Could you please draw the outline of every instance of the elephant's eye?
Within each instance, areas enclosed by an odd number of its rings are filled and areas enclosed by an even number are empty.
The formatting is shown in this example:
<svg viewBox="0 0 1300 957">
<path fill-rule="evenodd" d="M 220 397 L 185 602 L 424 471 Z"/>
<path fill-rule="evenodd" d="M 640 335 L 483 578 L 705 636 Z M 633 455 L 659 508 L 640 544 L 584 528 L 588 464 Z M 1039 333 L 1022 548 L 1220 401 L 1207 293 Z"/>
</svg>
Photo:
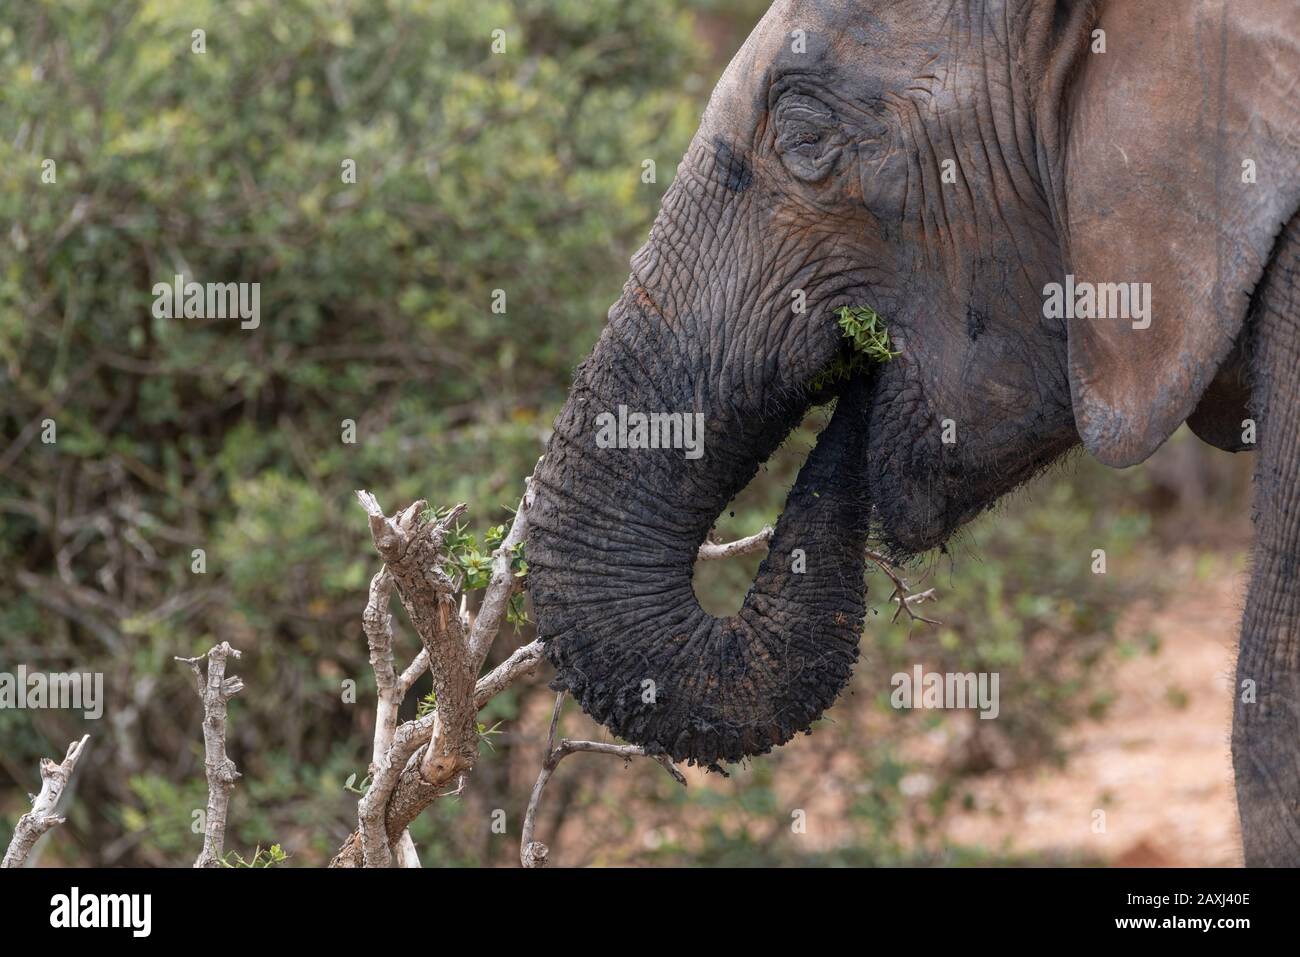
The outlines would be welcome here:
<svg viewBox="0 0 1300 957">
<path fill-rule="evenodd" d="M 834 114 L 825 106 L 811 97 L 793 96 L 785 99 L 776 108 L 774 117 L 776 132 L 775 146 L 787 170 L 797 178 L 806 182 L 819 182 L 829 174 L 845 140 L 838 128 Z"/>
<path fill-rule="evenodd" d="M 795 128 L 785 131 L 779 136 L 778 147 L 783 153 L 792 151 L 811 158 L 817 155 L 823 136 L 818 130 L 809 128 L 805 126 L 796 126 Z"/>
</svg>

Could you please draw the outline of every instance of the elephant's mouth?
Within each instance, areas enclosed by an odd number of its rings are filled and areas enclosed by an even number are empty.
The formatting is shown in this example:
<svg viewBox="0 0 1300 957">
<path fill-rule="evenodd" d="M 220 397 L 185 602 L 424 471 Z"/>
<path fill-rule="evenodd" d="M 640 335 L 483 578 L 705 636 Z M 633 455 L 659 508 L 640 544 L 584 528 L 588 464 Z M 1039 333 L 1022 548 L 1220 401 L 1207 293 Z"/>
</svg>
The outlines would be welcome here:
<svg viewBox="0 0 1300 957">
<path fill-rule="evenodd" d="M 591 417 L 618 395 L 666 400 L 662 383 L 673 382 L 670 351 L 641 347 L 633 361 L 620 346 L 621 337 L 607 333 L 580 372 L 539 474 L 529 542 L 530 578 L 538 629 L 556 669 L 555 687 L 571 690 L 586 711 L 622 738 L 673 758 L 710 765 L 768 751 L 808 727 L 830 706 L 851 675 L 864 617 L 864 558 L 869 510 L 865 483 L 866 423 L 870 383 L 861 371 L 836 385 L 837 406 L 791 490 L 758 574 L 738 614 L 720 619 L 705 613 L 695 597 L 692 581 L 696 552 L 718 515 L 799 420 L 813 395 L 790 401 L 761 419 L 717 415 L 709 422 L 705 455 L 696 462 L 670 450 L 594 449 L 590 440 Z"/>
</svg>

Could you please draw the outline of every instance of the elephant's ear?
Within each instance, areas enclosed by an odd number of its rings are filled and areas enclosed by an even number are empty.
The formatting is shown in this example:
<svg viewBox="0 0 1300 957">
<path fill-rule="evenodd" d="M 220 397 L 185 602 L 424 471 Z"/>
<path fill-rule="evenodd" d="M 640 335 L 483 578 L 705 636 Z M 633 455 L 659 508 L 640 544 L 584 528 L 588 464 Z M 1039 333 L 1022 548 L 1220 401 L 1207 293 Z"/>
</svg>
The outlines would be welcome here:
<svg viewBox="0 0 1300 957">
<path fill-rule="evenodd" d="M 1293 9 L 1281 0 L 1264 0 L 1246 5 L 1197 3 L 1126 3 L 1074 4 L 1063 1 L 1054 7 L 1052 48 L 1042 59 L 1037 110 L 1041 162 L 1055 201 L 1065 272 L 1072 275 L 1075 292 L 1086 295 L 1086 284 L 1124 284 L 1143 295 L 1124 318 L 1113 307 L 1082 317 L 1068 310 L 1069 371 L 1076 426 L 1086 448 L 1108 465 L 1127 466 L 1144 460 L 1194 411 L 1237 337 L 1275 236 L 1295 208 L 1300 186 L 1294 155 L 1282 138 L 1295 135 L 1294 104 L 1287 101 L 1287 52 L 1298 42 Z M 1062 275 L 1063 294 L 1072 286 Z"/>
</svg>

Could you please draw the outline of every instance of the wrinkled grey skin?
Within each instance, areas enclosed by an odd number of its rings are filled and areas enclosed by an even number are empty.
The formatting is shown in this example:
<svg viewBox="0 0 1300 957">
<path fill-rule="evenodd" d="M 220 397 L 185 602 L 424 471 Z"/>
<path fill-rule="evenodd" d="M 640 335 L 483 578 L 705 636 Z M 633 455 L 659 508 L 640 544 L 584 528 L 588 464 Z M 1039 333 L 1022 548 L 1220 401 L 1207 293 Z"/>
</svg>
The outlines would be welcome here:
<svg viewBox="0 0 1300 957">
<path fill-rule="evenodd" d="M 1277 238 L 1300 198 L 1295 110 L 1278 105 L 1264 127 L 1252 119 L 1282 84 L 1296 43 L 1284 3 L 1261 0 L 1250 23 L 1229 22 L 1210 0 L 1171 2 L 1166 23 L 1130 0 L 1093 4 L 1051 0 L 844 2 L 776 2 L 723 75 L 602 337 L 579 370 L 537 479 L 528 552 L 538 627 L 562 686 L 614 732 L 653 751 L 710 765 L 764 752 L 806 729 L 833 701 L 852 671 L 863 620 L 863 551 L 870 535 L 904 557 L 941 545 L 958 527 L 1079 442 L 1112 466 L 1139 462 L 1189 416 L 1203 438 L 1232 449 L 1250 391 L 1241 381 L 1248 307 L 1287 315 L 1291 285 Z M 886 318 L 899 357 L 841 385 L 834 415 L 790 494 L 765 561 L 740 613 L 719 620 L 702 612 L 690 586 L 695 552 L 717 516 L 816 400 L 810 384 L 845 348 L 832 314 L 839 305 L 870 305 Z M 1243 633 L 1243 666 L 1265 685 L 1266 706 L 1238 716 L 1235 743 L 1248 862 L 1300 862 L 1300 736 L 1295 731 L 1296 613 L 1289 606 Z M 1072 272 L 1092 281 L 1151 281 L 1158 305 L 1149 329 L 1044 317 L 1043 288 Z M 599 448 L 597 417 L 622 405 L 639 412 L 703 412 L 706 454 L 693 462 L 678 449 Z M 1274 172 L 1267 188 L 1239 195 L 1215 164 L 1226 140 L 1242 145 Z M 1297 564 L 1294 552 L 1252 590 L 1252 608 L 1271 609 Z M 1216 115 L 1218 137 L 1187 115 L 1186 88 L 1197 79 Z M 1295 385 L 1252 400 L 1279 422 Z M 1090 30 L 1099 24 L 1109 32 L 1109 59 L 1089 58 Z M 1275 357 L 1297 341 L 1282 321 L 1258 324 L 1289 344 L 1255 350 Z M 1277 465 L 1266 481 L 1286 487 L 1297 467 Z M 1259 423 L 1266 452 L 1286 430 Z"/>
</svg>

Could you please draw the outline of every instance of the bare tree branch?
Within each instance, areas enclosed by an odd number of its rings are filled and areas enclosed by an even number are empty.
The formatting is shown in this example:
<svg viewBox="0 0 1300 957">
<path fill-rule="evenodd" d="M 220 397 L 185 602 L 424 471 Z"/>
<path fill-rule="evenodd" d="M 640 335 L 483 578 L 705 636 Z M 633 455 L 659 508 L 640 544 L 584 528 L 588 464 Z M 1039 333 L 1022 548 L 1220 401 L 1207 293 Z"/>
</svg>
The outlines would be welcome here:
<svg viewBox="0 0 1300 957">
<path fill-rule="evenodd" d="M 538 639 L 519 648 L 507 659 L 486 675 L 479 678 L 475 688 L 475 705 L 479 709 L 485 706 L 492 698 L 524 675 L 532 672 L 543 659 L 544 655 L 543 643 Z"/>
<path fill-rule="evenodd" d="M 398 679 L 398 689 L 403 697 L 406 694 L 422 674 L 429 669 L 428 650 L 423 648 Z"/>
<path fill-rule="evenodd" d="M 911 594 L 909 584 L 895 569 L 893 565 L 886 557 L 875 551 L 868 549 L 865 554 L 893 583 L 894 589 L 888 600 L 897 602 L 898 607 L 891 619 L 891 623 L 896 622 L 901 614 L 906 613 L 910 620 L 939 625 L 943 623 L 914 613 L 910 605 L 937 600 L 933 587 L 921 593 Z"/>
<path fill-rule="evenodd" d="M 399 597 L 429 657 L 442 734 L 424 754 L 421 770 L 427 781 L 438 786 L 472 765 L 475 753 L 473 691 L 477 671 L 470 652 L 466 626 L 458 610 L 456 584 L 443 568 L 442 544 L 467 507 L 459 504 L 437 522 L 426 519 L 427 502 L 418 501 L 390 520 L 377 511 L 379 505 L 369 493 L 357 493 L 368 511 L 373 540 L 398 588 Z"/>
<path fill-rule="evenodd" d="M 513 548 L 526 541 L 528 526 L 528 507 L 531 503 L 531 477 L 525 480 L 525 490 L 510 529 L 500 546 L 494 551 L 491 577 L 471 633 L 470 652 L 477 663 L 476 668 L 480 667 L 497 635 L 504 615 L 511 599 L 520 586 L 521 579 L 516 577 L 512 569 Z"/>
<path fill-rule="evenodd" d="M 396 694 L 399 683 L 394 667 L 392 618 L 388 611 L 388 603 L 393 585 L 392 578 L 385 565 L 371 580 L 367 604 L 362 615 L 363 627 L 369 649 L 369 660 L 375 675 L 378 694 L 377 717 L 374 735 L 370 770 L 372 774 L 390 745 L 396 728 L 398 710 L 402 698 Z"/>
<path fill-rule="evenodd" d="M 423 780 L 418 769 L 419 762 L 412 764 L 411 759 L 438 729 L 436 710 L 421 719 L 404 723 L 396 729 L 392 744 L 372 778 L 371 785 L 358 803 L 358 829 L 336 856 L 330 866 L 354 866 L 383 867 L 391 864 L 391 843 L 398 840 L 419 811 L 402 816 L 401 826 L 390 831 L 388 823 L 395 793 L 408 770 L 415 776 L 412 784 L 428 794 L 429 804 L 436 793 L 434 786 Z"/>
<path fill-rule="evenodd" d="M 370 652 L 370 662 L 375 675 L 378 694 L 376 720 L 369 773 L 372 780 L 392 744 L 397 725 L 400 706 L 411 686 L 428 667 L 428 652 L 424 649 L 399 677 L 395 672 L 394 663 L 392 615 L 387 611 L 394 581 L 386 566 L 372 578 L 367 603 L 363 613 L 363 626 Z M 420 867 L 419 858 L 409 832 L 404 830 L 399 840 L 399 861 L 403 867 Z M 370 834 L 377 836 L 378 828 Z"/>
<path fill-rule="evenodd" d="M 399 868 L 419 869 L 422 865 L 412 838 L 408 830 L 404 830 L 397 846 L 397 859 Z"/>
<path fill-rule="evenodd" d="M 541 649 L 521 649 L 491 675 L 476 678 L 520 580 L 511 571 L 513 546 L 526 539 L 531 492 L 527 485 L 510 530 L 493 557 L 493 572 L 473 627 L 468 628 L 456 600 L 458 586 L 443 569 L 442 545 L 466 506 L 459 505 L 435 522 L 427 519 L 425 501 L 416 502 L 399 515 L 386 518 L 373 494 L 359 490 L 357 497 L 367 512 L 373 539 L 389 577 L 421 639 L 433 681 L 436 707 L 430 714 L 395 728 L 386 751 L 372 762 L 372 784 L 358 804 L 358 829 L 342 846 L 330 866 L 388 866 L 393 848 L 410 822 L 431 803 L 454 777 L 462 785 L 476 758 L 478 745 L 476 719 L 478 710 L 494 694 L 537 664 Z M 391 649 L 391 627 L 368 605 L 368 641 L 372 631 Z M 395 683 L 393 693 L 405 694 L 424 666 L 419 658 Z M 372 585 L 383 596 L 383 582 L 378 575 Z"/>
<path fill-rule="evenodd" d="M 79 741 L 71 743 L 62 762 L 56 764 L 52 759 L 42 758 L 40 765 L 42 784 L 39 794 L 32 798 L 32 809 L 20 817 L 15 827 L 12 839 L 0 864 L 0 868 L 16 868 L 22 866 L 39 838 L 57 825 L 64 823 L 65 819 L 55 814 L 55 809 L 90 735 L 86 734 Z"/>
<path fill-rule="evenodd" d="M 557 746 L 555 739 L 565 694 L 563 691 L 557 693 L 548 734 L 544 760 L 526 808 L 521 839 L 520 861 L 523 868 L 540 868 L 546 865 L 549 849 L 545 844 L 533 840 L 537 812 L 544 789 L 563 758 L 570 754 L 581 752 L 608 754 L 629 760 L 635 757 L 647 757 L 659 764 L 682 786 L 687 786 L 687 779 L 666 755 L 650 755 L 640 746 L 562 739 Z"/>
<path fill-rule="evenodd" d="M 749 554 L 765 550 L 773 532 L 773 527 L 766 526 L 757 533 L 728 543 L 719 543 L 707 541 L 701 544 L 698 553 L 698 560 L 717 560 Z"/>
<path fill-rule="evenodd" d="M 890 621 L 896 622 L 900 614 L 906 613 L 913 620 L 937 625 L 942 623 L 912 612 L 912 605 L 937 600 L 935 590 L 931 588 L 916 594 L 912 594 L 908 583 L 897 571 L 895 566 L 884 555 L 872 550 L 867 550 L 866 557 L 879 567 L 893 583 L 894 590 L 889 599 L 899 605 Z M 766 526 L 753 535 L 727 543 L 707 541 L 702 544 L 698 552 L 698 560 L 718 560 L 753 553 L 765 549 L 773 533 L 772 526 Z"/>
<path fill-rule="evenodd" d="M 242 654 L 223 641 L 209 650 L 206 656 L 174 659 L 189 665 L 194 673 L 195 687 L 204 709 L 203 729 L 205 748 L 205 767 L 209 794 L 206 814 L 204 843 L 193 867 L 221 867 L 230 794 L 240 775 L 225 749 L 228 700 L 244 688 L 242 680 L 236 676 L 226 677 L 225 673 L 227 656 L 239 658 Z M 199 663 L 205 659 L 207 663 L 206 677 Z"/>
</svg>

